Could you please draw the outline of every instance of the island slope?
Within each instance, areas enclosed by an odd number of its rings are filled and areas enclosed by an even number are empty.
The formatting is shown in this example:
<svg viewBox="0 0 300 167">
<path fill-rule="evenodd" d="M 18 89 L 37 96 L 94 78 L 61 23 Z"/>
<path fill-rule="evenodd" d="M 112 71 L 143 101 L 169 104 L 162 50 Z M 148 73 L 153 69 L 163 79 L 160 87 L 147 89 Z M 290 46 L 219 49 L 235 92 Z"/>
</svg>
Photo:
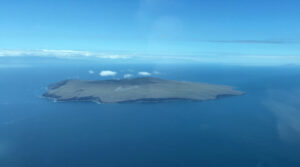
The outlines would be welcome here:
<svg viewBox="0 0 300 167">
<path fill-rule="evenodd" d="M 207 100 L 212 100 L 224 96 L 229 96 L 242 95 L 243 92 L 236 90 L 229 86 L 207 84 L 203 83 L 198 83 L 179 81 L 167 80 L 149 77 L 142 77 L 144 78 L 139 78 L 115 80 L 98 80 L 94 81 L 76 80 L 68 80 L 59 82 L 48 86 L 48 91 L 42 96 L 56 99 L 58 101 L 95 101 L 103 103 L 115 103 L 135 101 L 153 101 L 176 100 L 196 100 L 200 101 Z"/>
</svg>

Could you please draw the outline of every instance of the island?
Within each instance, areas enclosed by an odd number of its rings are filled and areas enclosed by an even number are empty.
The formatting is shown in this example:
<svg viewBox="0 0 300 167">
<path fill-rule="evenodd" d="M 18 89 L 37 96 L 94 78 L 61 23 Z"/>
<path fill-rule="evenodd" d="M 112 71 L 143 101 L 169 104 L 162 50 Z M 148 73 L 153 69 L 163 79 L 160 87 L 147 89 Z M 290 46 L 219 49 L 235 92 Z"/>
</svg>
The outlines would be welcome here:
<svg viewBox="0 0 300 167">
<path fill-rule="evenodd" d="M 216 85 L 204 83 L 168 80 L 150 77 L 139 77 L 141 78 L 124 79 L 102 80 L 67 80 L 49 85 L 47 92 L 42 95 L 45 97 L 54 99 L 57 101 L 92 101 L 102 103 L 113 103 L 132 102 L 143 101 L 141 102 L 158 101 L 183 100 L 192 100 L 197 101 L 212 100 L 226 96 L 235 96 L 244 94 L 244 92 L 237 90 L 230 86 L 220 85 Z"/>
</svg>

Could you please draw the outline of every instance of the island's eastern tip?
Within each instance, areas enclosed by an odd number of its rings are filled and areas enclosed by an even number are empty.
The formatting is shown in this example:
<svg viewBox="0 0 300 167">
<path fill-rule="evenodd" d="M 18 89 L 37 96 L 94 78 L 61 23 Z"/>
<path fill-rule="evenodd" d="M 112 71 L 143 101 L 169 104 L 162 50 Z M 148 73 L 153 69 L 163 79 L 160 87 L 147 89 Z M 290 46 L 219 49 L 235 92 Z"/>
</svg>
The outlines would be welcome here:
<svg viewBox="0 0 300 167">
<path fill-rule="evenodd" d="M 191 100 L 198 101 L 213 100 L 225 96 L 235 96 L 244 94 L 244 92 L 237 90 L 230 86 L 218 85 L 194 82 L 176 81 L 150 77 L 145 77 L 141 78 L 126 79 L 114 80 L 66 80 L 55 83 L 48 86 L 48 91 L 42 95 L 45 97 L 53 98 L 57 101 L 94 101 L 102 103 L 113 103 L 130 102 L 143 101 L 141 102 L 158 101 L 183 100 Z"/>
</svg>

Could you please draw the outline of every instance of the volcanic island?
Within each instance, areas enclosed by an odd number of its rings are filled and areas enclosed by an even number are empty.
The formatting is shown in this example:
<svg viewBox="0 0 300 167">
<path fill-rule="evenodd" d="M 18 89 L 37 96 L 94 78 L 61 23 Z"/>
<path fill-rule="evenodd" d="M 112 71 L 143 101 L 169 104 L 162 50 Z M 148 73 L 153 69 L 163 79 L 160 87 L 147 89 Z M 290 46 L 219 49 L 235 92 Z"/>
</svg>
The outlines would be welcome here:
<svg viewBox="0 0 300 167">
<path fill-rule="evenodd" d="M 54 101 L 91 101 L 101 103 L 112 103 L 135 102 L 156 102 L 176 100 L 186 100 L 199 101 L 212 100 L 226 96 L 236 96 L 244 94 L 244 92 L 237 90 L 230 86 L 209 84 L 205 83 L 192 82 L 169 80 L 151 77 L 141 77 L 139 78 L 123 79 L 101 80 L 68 80 L 62 81 L 49 85 L 46 93 L 43 94 L 44 97 L 56 99 Z"/>
</svg>

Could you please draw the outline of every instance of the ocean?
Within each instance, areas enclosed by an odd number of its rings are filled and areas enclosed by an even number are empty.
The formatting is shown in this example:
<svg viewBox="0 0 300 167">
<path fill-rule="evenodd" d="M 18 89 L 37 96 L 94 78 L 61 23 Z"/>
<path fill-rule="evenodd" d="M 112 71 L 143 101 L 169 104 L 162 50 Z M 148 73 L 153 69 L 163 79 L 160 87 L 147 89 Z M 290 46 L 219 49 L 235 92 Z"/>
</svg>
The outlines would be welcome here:
<svg viewBox="0 0 300 167">
<path fill-rule="evenodd" d="M 40 59 L 14 60 L 17 58 L 11 58 L 1 61 L 8 63 L 0 68 L 0 167 L 7 167 L 138 167 L 200 167 L 300 167 L 300 66 L 291 66 L 266 67 L 193 64 L 140 64 L 116 62 L 83 61 L 79 60 Z M 99 104 L 91 102 L 56 102 L 40 97 L 46 90 L 47 85 L 64 79 L 117 79 L 128 73 L 135 74 L 140 71 L 152 72 L 154 77 L 168 79 L 230 85 L 247 93 L 241 96 L 227 97 L 215 100 L 201 102 L 185 101 L 109 104 Z M 97 74 L 102 70 L 111 70 L 119 73 L 113 77 L 102 77 Z M 94 70 L 95 74 L 89 74 L 88 70 Z"/>
</svg>

